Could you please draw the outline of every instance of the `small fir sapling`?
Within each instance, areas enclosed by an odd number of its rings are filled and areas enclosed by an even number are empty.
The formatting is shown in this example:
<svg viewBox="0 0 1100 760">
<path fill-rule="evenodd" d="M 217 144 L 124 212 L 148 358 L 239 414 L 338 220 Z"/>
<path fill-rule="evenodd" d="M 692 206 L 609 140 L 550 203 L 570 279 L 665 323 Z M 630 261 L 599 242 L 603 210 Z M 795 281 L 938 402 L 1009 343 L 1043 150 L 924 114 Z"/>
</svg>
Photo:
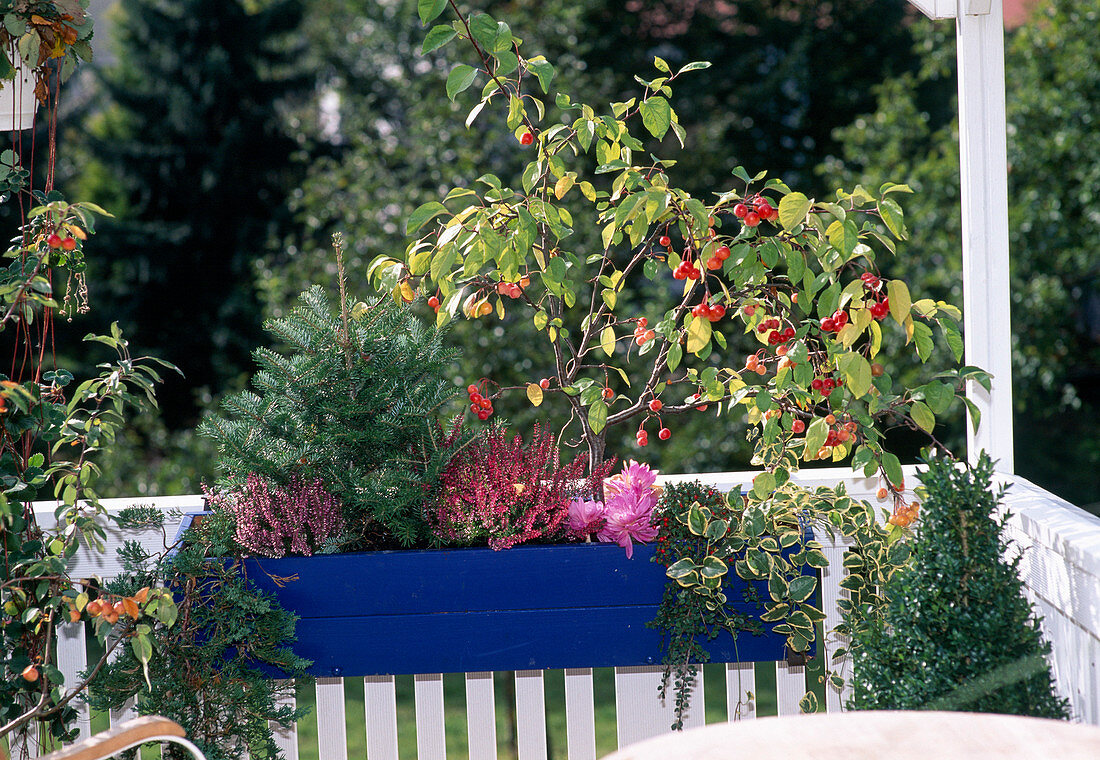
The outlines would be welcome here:
<svg viewBox="0 0 1100 760">
<path fill-rule="evenodd" d="M 307 483 L 293 476 L 287 487 L 283 488 L 255 474 L 250 474 L 242 488 L 232 492 L 212 492 L 203 488 L 209 508 L 224 510 L 233 516 L 236 524 L 235 539 L 246 550 L 256 555 L 268 557 L 281 557 L 287 554 L 310 556 L 313 552 L 331 550 L 343 533 L 342 505 L 339 500 L 325 490 L 319 478 Z"/>
<path fill-rule="evenodd" d="M 325 290 L 317 285 L 302 294 L 296 307 L 285 316 L 264 325 L 283 350 L 257 349 L 254 354 L 260 369 L 252 379 L 252 389 L 228 397 L 222 404 L 222 414 L 205 418 L 198 431 L 217 441 L 224 477 L 218 485 L 231 492 L 241 488 L 253 473 L 284 489 L 295 479 L 303 484 L 318 480 L 342 504 L 344 527 L 340 550 L 424 546 L 431 540 L 421 513 L 436 487 L 449 452 L 440 446 L 439 409 L 456 395 L 457 390 L 444 374 L 455 353 L 443 347 L 438 329 L 425 327 L 407 306 L 384 298 L 370 304 L 354 301 L 340 292 L 340 303 L 334 306 Z"/>
<path fill-rule="evenodd" d="M 453 546 L 487 545 L 498 550 L 533 541 L 548 542 L 570 540 L 569 501 L 581 482 L 585 492 L 592 494 L 613 463 L 607 463 L 586 479 L 586 457 L 582 455 L 566 466 L 561 466 L 553 435 L 536 425 L 530 442 L 525 444 L 520 435 L 510 438 L 502 428 L 494 426 L 473 442 L 458 449 L 441 475 L 441 487 L 437 496 L 426 510 L 426 517 L 437 543 Z M 456 426 L 445 443 L 453 447 L 461 429 Z"/>
<path fill-rule="evenodd" d="M 984 452 L 974 467 L 960 468 L 948 459 L 925 458 L 929 469 L 921 478 L 926 494 L 921 516 L 923 523 L 912 544 L 912 564 L 894 573 L 885 585 L 886 604 L 882 614 L 858 630 L 852 641 L 853 693 L 849 706 L 856 709 L 918 709 L 990 712 L 1052 718 L 1067 718 L 1067 702 L 1057 696 L 1047 658 L 1051 651 L 1018 576 L 1019 554 L 1002 533 L 1009 515 L 994 516 L 1004 490 L 992 491 L 992 462 Z"/>
</svg>

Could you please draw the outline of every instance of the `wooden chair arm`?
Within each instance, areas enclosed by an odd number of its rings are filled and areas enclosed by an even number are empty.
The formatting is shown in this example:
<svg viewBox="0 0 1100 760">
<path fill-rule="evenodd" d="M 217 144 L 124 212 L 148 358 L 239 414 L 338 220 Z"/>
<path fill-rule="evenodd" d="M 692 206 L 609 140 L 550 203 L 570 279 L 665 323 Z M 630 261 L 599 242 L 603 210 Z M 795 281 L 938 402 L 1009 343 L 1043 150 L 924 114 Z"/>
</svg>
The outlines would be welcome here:
<svg viewBox="0 0 1100 760">
<path fill-rule="evenodd" d="M 186 739 L 184 730 L 176 723 L 170 719 L 158 716 L 145 716 L 127 721 L 89 738 L 41 757 L 40 760 L 105 760 L 123 751 L 148 742 L 159 741 L 167 741 L 180 744 L 189 750 L 197 760 L 205 760 L 204 756 L 191 742 Z"/>
</svg>

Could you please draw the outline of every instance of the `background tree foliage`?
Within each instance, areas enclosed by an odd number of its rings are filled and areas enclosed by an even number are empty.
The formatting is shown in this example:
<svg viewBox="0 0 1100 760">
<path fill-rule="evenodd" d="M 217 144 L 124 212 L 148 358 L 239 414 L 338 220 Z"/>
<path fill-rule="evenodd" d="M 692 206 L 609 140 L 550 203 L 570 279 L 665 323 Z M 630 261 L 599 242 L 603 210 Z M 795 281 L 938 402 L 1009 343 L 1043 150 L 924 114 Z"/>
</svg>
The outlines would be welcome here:
<svg viewBox="0 0 1100 760">
<path fill-rule="evenodd" d="M 1100 261 L 1094 249 L 1100 232 L 1100 135 L 1094 127 L 1100 120 L 1100 50 L 1093 44 L 1100 8 L 1094 0 L 1068 0 L 1041 6 L 1031 22 L 1012 34 L 1006 44 L 1007 96 L 1016 467 L 1019 473 L 1083 506 L 1100 503 L 1100 486 L 1093 474 L 1100 463 L 1100 438 L 1094 422 L 1100 417 Z M 893 261 L 891 272 L 951 300 L 961 300 L 960 222 L 954 38 L 949 25 L 920 24 L 917 47 L 923 62 L 919 71 L 885 83 L 877 89 L 878 109 L 837 133 L 844 146 L 840 160 L 824 162 L 821 175 L 834 182 L 875 185 L 891 176 L 906 176 L 916 192 L 907 205 L 912 254 Z"/>
<path fill-rule="evenodd" d="M 510 132 L 483 116 L 466 129 L 458 109 L 439 98 L 449 68 L 437 54 L 422 55 L 415 0 L 185 0 L 122 0 L 115 66 L 104 74 L 95 107 L 89 146 L 98 159 L 81 191 L 119 214 L 119 222 L 103 231 L 98 266 L 113 277 L 109 297 L 130 310 L 135 343 L 157 349 L 188 372 L 188 383 L 165 389 L 165 425 L 150 420 L 126 461 L 151 446 L 165 478 L 125 465 L 115 470 L 119 489 L 143 490 L 194 489 L 205 458 L 188 432 L 199 410 L 187 387 L 206 386 L 206 400 L 240 384 L 263 316 L 279 316 L 311 281 L 330 285 L 335 267 L 327 245 L 332 231 L 344 231 L 352 290 L 364 287 L 368 262 L 380 253 L 399 254 L 405 248 L 404 220 L 413 209 L 481 166 L 512 182 L 524 154 Z M 715 65 L 685 81 L 675 98 L 688 141 L 672 171 L 688 190 L 721 185 L 734 165 L 771 171 L 824 197 L 832 187 L 905 176 L 917 192 L 904 200 L 914 240 L 887 270 L 935 296 L 958 300 L 958 167 L 952 25 L 917 22 L 905 0 L 860 0 L 851 3 L 690 0 L 592 0 L 478 0 L 465 4 L 507 20 L 528 50 L 544 52 L 582 100 L 618 100 L 638 94 L 634 74 L 649 72 L 654 54 L 675 65 L 706 58 Z M 1091 472 L 1100 458 L 1100 437 L 1096 436 L 1098 324 L 1097 265 L 1086 244 L 1096 238 L 1097 117 L 1100 62 L 1088 36 L 1096 26 L 1095 0 L 1069 0 L 1013 35 L 1008 46 L 1017 429 L 1020 472 L 1080 503 L 1098 502 L 1097 486 L 1074 472 Z M 550 369 L 516 325 L 476 322 L 458 324 L 449 335 L 465 356 L 452 372 L 458 385 L 483 376 L 508 386 L 548 375 Z M 609 447 L 669 470 L 734 469 L 748 464 L 744 435 L 701 414 L 677 428 L 671 441 L 639 451 L 628 431 Z M 656 289 L 624 295 L 643 313 L 664 310 L 663 293 Z M 535 411 L 519 400 L 499 412 L 523 427 L 535 419 Z M 1049 445 L 1070 432 L 1074 447 Z"/>
</svg>

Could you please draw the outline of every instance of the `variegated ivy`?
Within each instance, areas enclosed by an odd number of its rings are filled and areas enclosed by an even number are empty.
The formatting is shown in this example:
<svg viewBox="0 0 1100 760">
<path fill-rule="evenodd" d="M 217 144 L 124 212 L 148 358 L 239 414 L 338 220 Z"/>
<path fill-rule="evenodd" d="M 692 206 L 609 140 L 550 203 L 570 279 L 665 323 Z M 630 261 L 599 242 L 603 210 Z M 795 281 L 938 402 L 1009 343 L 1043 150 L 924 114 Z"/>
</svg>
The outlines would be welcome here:
<svg viewBox="0 0 1100 760">
<path fill-rule="evenodd" d="M 676 71 L 656 57 L 656 74 L 635 97 L 597 110 L 554 88 L 554 67 L 541 56 L 526 57 L 508 25 L 482 13 L 464 15 L 451 0 L 419 0 L 420 20 L 430 25 L 450 6 L 456 20 L 432 26 L 422 47 L 426 53 L 460 40 L 474 51 L 469 63 L 455 64 L 445 85 L 451 101 L 478 84 L 480 92 L 466 122 L 497 108 L 518 140 L 517 150 L 532 151 L 517 189 L 489 173 L 418 208 L 407 221 L 407 233 L 417 236 L 401 259 L 381 255 L 370 265 L 373 281 L 399 298 L 436 297 L 438 322 L 504 315 L 508 309 L 526 309 L 554 358 L 556 375 L 549 390 L 534 384 L 524 388 L 533 405 L 555 396 L 570 406 L 593 465 L 603 460 L 607 428 L 650 420 L 657 400 L 662 419 L 713 404 L 722 413 L 748 417 L 761 471 L 753 482 L 752 499 L 765 515 L 801 509 L 801 490 L 787 486 L 801 460 L 848 461 L 868 475 L 881 474 L 901 509 L 902 466 L 884 446 L 883 426 L 901 424 L 933 434 L 937 417 L 947 412 L 970 379 L 988 385 L 987 375 L 973 367 L 956 368 L 913 388 L 896 388 L 888 368 L 878 361 L 886 330 L 900 331 L 898 341 L 925 362 L 939 342 L 961 361 L 960 311 L 947 303 L 913 297 L 903 280 L 881 278 L 875 261 L 908 236 L 898 198 L 911 189 L 889 182 L 874 192 L 858 186 L 828 202 L 809 198 L 776 179 L 735 169 L 733 187 L 717 188 L 710 204 L 676 187 L 672 162 L 649 155 L 640 135 L 661 143 L 671 130 L 682 146 L 687 138 L 671 104 L 673 82 L 707 63 L 690 63 Z M 672 309 L 647 317 L 620 309 L 619 294 L 642 277 L 664 285 L 679 296 Z M 574 248 L 574 227 L 594 224 L 603 248 L 593 252 Z M 730 350 L 727 338 L 737 330 L 752 336 L 761 347 L 747 358 Z M 606 378 L 619 375 L 631 391 L 605 398 Z M 794 649 L 805 649 L 805 627 L 792 625 Z"/>
</svg>

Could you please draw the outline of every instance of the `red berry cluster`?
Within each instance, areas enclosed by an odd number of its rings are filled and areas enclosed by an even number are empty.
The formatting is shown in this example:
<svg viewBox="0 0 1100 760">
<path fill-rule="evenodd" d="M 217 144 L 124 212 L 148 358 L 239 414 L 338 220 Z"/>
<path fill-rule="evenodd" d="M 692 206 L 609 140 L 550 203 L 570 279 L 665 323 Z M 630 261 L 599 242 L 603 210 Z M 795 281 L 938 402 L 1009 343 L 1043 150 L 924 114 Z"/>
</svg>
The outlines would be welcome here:
<svg viewBox="0 0 1100 760">
<path fill-rule="evenodd" d="M 760 195 L 756 196 L 734 206 L 733 212 L 736 217 L 742 220 L 747 227 L 757 227 L 763 220 L 772 221 L 778 218 L 778 210 L 772 206 L 767 200 Z"/>
<path fill-rule="evenodd" d="M 636 434 L 636 444 L 641 447 L 647 446 L 648 442 L 648 434 L 643 426 L 639 428 Z"/>
<path fill-rule="evenodd" d="M 824 397 L 828 397 L 834 389 L 842 385 L 842 379 L 830 377 L 819 378 L 815 377 L 811 382 L 811 388 L 819 392 Z"/>
<path fill-rule="evenodd" d="M 77 242 L 75 238 L 71 236 L 62 237 L 56 233 L 51 233 L 46 238 L 46 242 L 48 246 L 55 249 L 60 248 L 66 251 L 73 251 L 77 246 Z"/>
<path fill-rule="evenodd" d="M 497 293 L 513 299 L 519 298 L 522 293 L 522 288 L 520 283 L 502 282 L 497 283 Z"/>
<path fill-rule="evenodd" d="M 711 322 L 716 322 L 722 319 L 726 313 L 726 307 L 722 304 L 708 304 L 704 302 L 692 308 L 691 314 L 696 317 L 708 319 Z"/>
<path fill-rule="evenodd" d="M 687 279 L 696 280 L 700 279 L 701 275 L 701 270 L 688 259 L 685 252 L 685 257 L 673 272 L 674 279 L 681 280 Z"/>
<path fill-rule="evenodd" d="M 638 346 L 642 346 L 647 342 L 654 339 L 656 335 L 654 330 L 646 329 L 649 321 L 643 317 L 638 319 L 636 327 L 634 331 L 634 341 Z"/>
<path fill-rule="evenodd" d="M 794 328 L 790 326 L 780 331 L 781 324 L 779 318 L 770 318 L 761 322 L 757 327 L 758 333 L 763 334 L 768 331 L 768 341 L 769 345 L 783 345 L 794 337 L 796 333 Z"/>
<path fill-rule="evenodd" d="M 877 301 L 869 306 L 869 311 L 876 320 L 882 320 L 889 312 L 889 299 L 885 296 L 881 301 Z"/>
<path fill-rule="evenodd" d="M 842 309 L 837 309 L 831 316 L 824 319 L 821 324 L 821 329 L 826 332 L 834 332 L 839 333 L 842 328 L 848 324 L 848 314 Z M 874 313 L 872 307 L 872 314 Z"/>
<path fill-rule="evenodd" d="M 716 270 L 721 269 L 725 261 L 731 254 L 729 247 L 723 244 L 717 248 L 711 258 L 707 261 L 706 266 L 708 270 Z"/>
<path fill-rule="evenodd" d="M 488 419 L 493 413 L 492 400 L 482 395 L 478 385 L 472 384 L 467 387 L 470 404 L 470 411 L 475 413 L 479 420 L 484 421 Z"/>
<path fill-rule="evenodd" d="M 434 312 L 438 312 L 440 305 L 440 299 L 436 296 L 432 296 L 427 299 L 427 304 Z"/>
<path fill-rule="evenodd" d="M 871 292 L 876 300 L 869 306 L 869 311 L 875 319 L 881 321 L 889 312 L 889 299 L 882 294 L 882 279 L 870 272 L 865 272 L 860 277 L 865 289 Z"/>
</svg>

